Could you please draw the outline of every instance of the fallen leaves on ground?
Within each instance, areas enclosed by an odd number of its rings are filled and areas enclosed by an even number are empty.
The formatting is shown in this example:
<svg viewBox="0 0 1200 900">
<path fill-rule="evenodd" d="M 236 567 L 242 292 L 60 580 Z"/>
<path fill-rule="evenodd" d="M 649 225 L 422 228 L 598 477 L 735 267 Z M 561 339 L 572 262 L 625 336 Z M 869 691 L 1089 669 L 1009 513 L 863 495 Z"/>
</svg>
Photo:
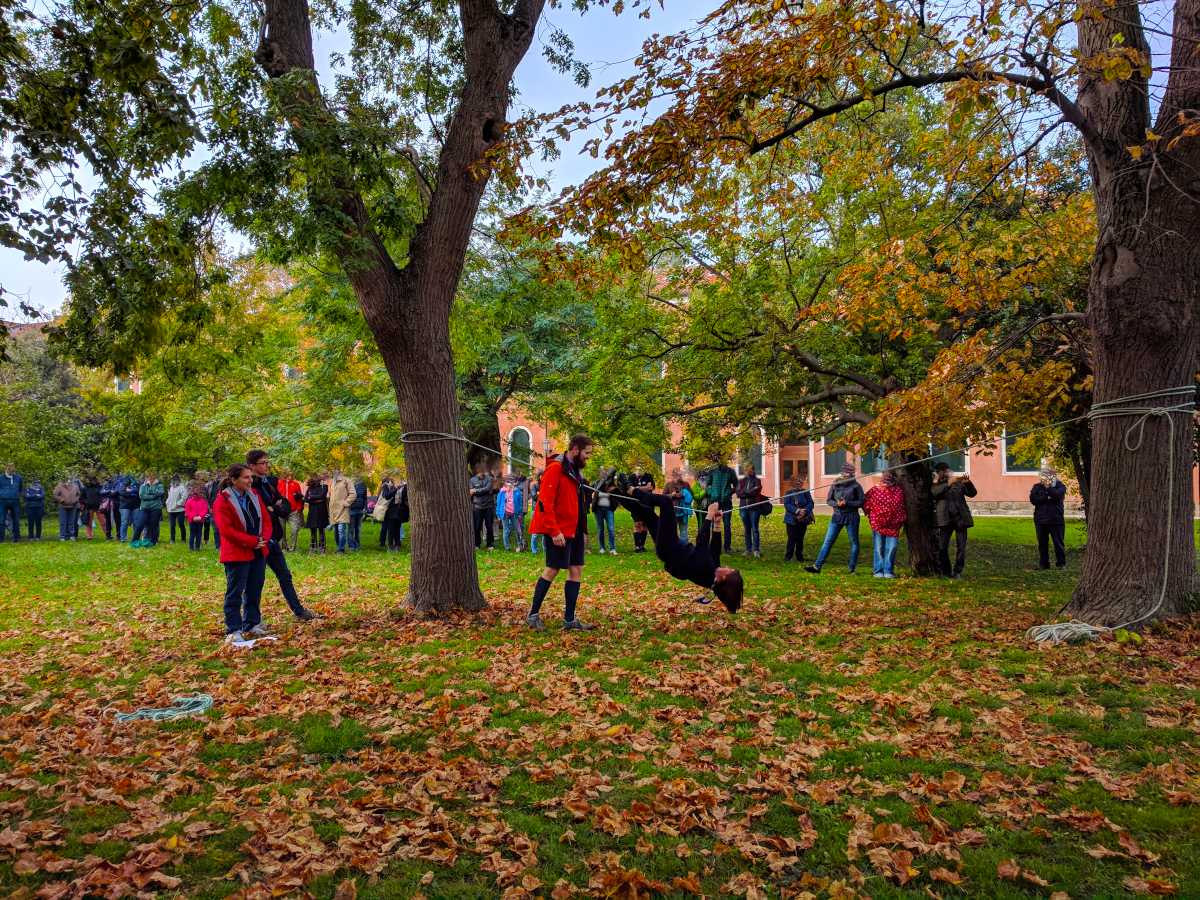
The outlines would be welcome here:
<svg viewBox="0 0 1200 900">
<path fill-rule="evenodd" d="M 1196 624 L 1160 628 L 1141 644 L 1108 642 L 1043 651 L 1026 646 L 1020 636 L 1050 605 L 1016 596 L 947 597 L 925 583 L 901 582 L 900 593 L 823 592 L 788 575 L 791 593 L 754 597 L 736 620 L 697 609 L 649 565 L 586 586 L 585 603 L 604 630 L 587 635 L 532 634 L 521 628 L 527 572 L 513 560 L 512 588 L 492 592 L 492 608 L 478 617 L 432 621 L 392 613 L 403 586 L 378 566 L 348 586 L 325 564 L 302 584 L 336 615 L 314 626 L 288 628 L 278 643 L 233 655 L 220 648 L 214 585 L 196 585 L 194 571 L 144 573 L 118 615 L 69 591 L 16 620 L 11 588 L 1 609 L 6 663 L 0 674 L 0 888 L 47 898 L 191 893 L 224 883 L 251 897 L 311 893 L 353 900 L 389 883 L 398 893 L 631 898 L 661 894 L 856 898 L 880 889 L 964 893 L 998 878 L 1043 896 L 1088 893 L 1059 877 L 1060 860 L 1026 849 L 1050 842 L 1070 847 L 1075 875 L 1140 894 L 1170 895 L 1197 883 L 1197 862 L 1162 833 L 1136 826 L 1138 805 L 1199 814 Z M 167 724 L 116 724 L 109 708 L 158 706 L 192 690 L 215 696 L 210 717 Z M 1105 736 L 1118 726 L 1136 740 L 1136 754 Z"/>
</svg>

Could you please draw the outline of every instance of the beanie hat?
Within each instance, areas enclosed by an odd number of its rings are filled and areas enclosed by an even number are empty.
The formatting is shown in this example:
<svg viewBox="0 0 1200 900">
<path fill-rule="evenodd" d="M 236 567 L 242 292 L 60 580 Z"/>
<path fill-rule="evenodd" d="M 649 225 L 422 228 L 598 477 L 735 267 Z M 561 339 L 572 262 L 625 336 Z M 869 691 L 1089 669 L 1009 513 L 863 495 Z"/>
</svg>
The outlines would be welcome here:
<svg viewBox="0 0 1200 900">
<path fill-rule="evenodd" d="M 842 476 L 854 476 L 856 472 L 854 465 L 850 463 L 847 463 L 842 466 L 841 472 Z"/>
<path fill-rule="evenodd" d="M 1039 477 L 1056 477 L 1056 472 L 1053 467 L 1044 464 L 1039 471 Z"/>
</svg>

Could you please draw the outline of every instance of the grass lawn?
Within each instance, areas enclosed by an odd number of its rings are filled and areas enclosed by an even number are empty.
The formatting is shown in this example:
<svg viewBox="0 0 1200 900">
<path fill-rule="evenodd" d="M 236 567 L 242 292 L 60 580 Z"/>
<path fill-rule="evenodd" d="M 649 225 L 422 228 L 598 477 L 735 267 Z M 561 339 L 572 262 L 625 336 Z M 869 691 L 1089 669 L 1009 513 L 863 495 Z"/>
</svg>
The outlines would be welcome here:
<svg viewBox="0 0 1200 900">
<path fill-rule="evenodd" d="M 541 564 L 529 554 L 482 553 L 479 564 L 492 609 L 477 618 L 432 622 L 393 613 L 404 593 L 409 556 L 378 553 L 374 526 L 360 555 L 292 556 L 301 596 L 331 617 L 315 625 L 293 625 L 269 574 L 264 613 L 282 639 L 244 652 L 221 647 L 222 571 L 211 550 L 191 554 L 181 544 L 140 551 L 102 542 L 0 546 L 0 894 L 51 897 L 163 892 L 214 898 L 231 894 L 396 897 L 727 895 L 766 896 L 1120 897 L 1152 892 L 1200 898 L 1200 624 L 1155 628 L 1144 641 L 1039 649 L 1023 641 L 1025 628 L 1051 619 L 1070 593 L 1084 535 L 1070 526 L 1068 572 L 1037 573 L 1029 521 L 982 518 L 972 534 L 965 580 L 871 579 L 869 542 L 857 577 L 845 573 L 845 538 L 820 577 L 783 563 L 779 514 L 765 521 L 764 561 L 746 561 L 748 603 L 737 617 L 691 603 L 698 591 L 663 574 L 652 554 L 630 554 L 628 521 L 618 524 L 622 556 L 589 556 L 579 614 L 600 631 L 560 634 L 562 586 L 551 591 L 543 634 L 523 629 L 527 598 Z M 216 699 L 208 717 L 158 724 L 115 724 L 109 710 L 166 705 L 172 696 L 200 691 Z M 811 559 L 824 522 L 808 534 Z"/>
</svg>

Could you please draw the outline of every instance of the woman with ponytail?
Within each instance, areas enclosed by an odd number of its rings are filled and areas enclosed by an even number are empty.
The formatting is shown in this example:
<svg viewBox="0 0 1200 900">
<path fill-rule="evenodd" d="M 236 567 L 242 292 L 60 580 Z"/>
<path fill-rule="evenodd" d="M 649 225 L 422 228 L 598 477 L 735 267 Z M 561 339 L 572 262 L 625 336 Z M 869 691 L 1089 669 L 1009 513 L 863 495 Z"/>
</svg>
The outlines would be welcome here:
<svg viewBox="0 0 1200 900">
<path fill-rule="evenodd" d="M 269 632 L 261 623 L 260 603 L 265 577 L 266 559 L 271 532 L 271 521 L 264 500 L 252 487 L 253 471 L 247 465 L 235 464 L 230 466 L 217 494 L 213 507 L 214 522 L 221 536 L 220 561 L 224 564 L 227 584 L 224 605 L 226 643 L 239 644 L 244 641 L 269 636 Z"/>
</svg>

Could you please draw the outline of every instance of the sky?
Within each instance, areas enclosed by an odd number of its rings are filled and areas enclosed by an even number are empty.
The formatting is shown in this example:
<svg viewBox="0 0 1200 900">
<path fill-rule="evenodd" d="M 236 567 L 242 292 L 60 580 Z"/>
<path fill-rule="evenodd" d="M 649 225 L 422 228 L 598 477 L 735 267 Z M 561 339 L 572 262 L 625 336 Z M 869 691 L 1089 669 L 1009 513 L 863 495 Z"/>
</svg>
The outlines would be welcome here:
<svg viewBox="0 0 1200 900">
<path fill-rule="evenodd" d="M 576 58 L 588 65 L 593 77 L 588 89 L 578 87 L 570 76 L 554 71 L 542 56 L 540 40 L 535 43 L 517 70 L 518 107 L 550 112 L 566 104 L 592 98 L 596 89 L 633 73 L 633 59 L 639 53 L 643 41 L 653 33 L 672 33 L 693 26 L 697 15 L 708 9 L 709 4 L 688 0 L 666 0 L 662 8 L 655 2 L 649 21 L 628 13 L 615 17 L 611 11 L 594 9 L 582 15 L 569 9 L 549 9 L 539 26 L 539 38 L 548 36 L 554 26 L 568 33 L 574 42 Z M 48 314 L 61 308 L 66 292 L 62 282 L 63 266 L 24 260 L 19 252 L 0 247 L 0 283 L 6 292 Z M 555 190 L 583 180 L 604 162 L 580 153 L 582 137 L 563 147 L 562 157 L 551 162 L 533 161 L 535 172 L 549 179 Z M 13 296 L 8 296 L 9 307 L 0 313 L 7 320 L 26 321 L 15 305 Z M 318 46 L 327 52 L 337 47 L 337 35 L 317 39 Z"/>
</svg>

